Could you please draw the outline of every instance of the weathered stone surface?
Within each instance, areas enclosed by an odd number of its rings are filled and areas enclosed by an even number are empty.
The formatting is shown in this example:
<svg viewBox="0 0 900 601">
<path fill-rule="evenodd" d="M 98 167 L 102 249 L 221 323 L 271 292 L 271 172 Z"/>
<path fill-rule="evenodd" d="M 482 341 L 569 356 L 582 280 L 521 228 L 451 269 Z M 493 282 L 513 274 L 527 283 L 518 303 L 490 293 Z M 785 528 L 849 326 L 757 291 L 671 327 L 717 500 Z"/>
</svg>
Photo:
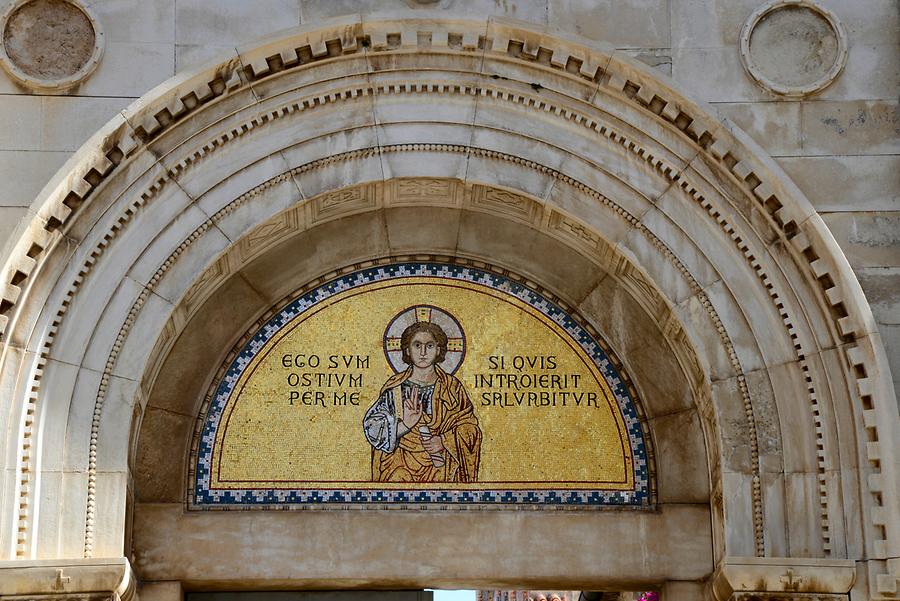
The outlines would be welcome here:
<svg viewBox="0 0 900 601">
<path fill-rule="evenodd" d="M 175 47 L 175 69 L 176 73 L 190 70 L 201 66 L 208 62 L 233 54 L 235 47 L 228 45 L 216 45 L 212 44 L 208 45 L 198 44 L 177 44 Z"/>
<path fill-rule="evenodd" d="M 817 446 L 814 412 L 819 410 L 813 406 L 809 399 L 800 365 L 795 362 L 771 367 L 764 373 L 757 372 L 748 378 L 759 396 L 756 405 L 756 419 L 761 425 L 762 434 L 760 439 L 762 450 L 769 460 L 765 466 L 766 471 L 793 473 L 815 473 L 817 469 L 816 455 L 812 450 Z M 772 399 L 770 403 L 764 402 L 766 397 Z M 760 387 L 759 380 L 766 383 Z M 780 464 L 771 461 L 780 459 Z"/>
<path fill-rule="evenodd" d="M 0 206 L 0 245 L 5 244 L 9 239 L 19 222 L 27 213 L 27 207 L 14 206 L 10 207 L 6 206 Z"/>
<path fill-rule="evenodd" d="M 81 409 L 64 400 L 48 404 L 46 409 L 48 416 L 46 434 L 53 440 L 65 441 L 68 437 L 73 443 L 80 444 L 90 437 L 90 429 L 79 429 L 75 419 L 69 420 Z M 85 379 L 77 366 L 56 361 L 48 360 L 46 368 L 46 389 L 60 399 L 70 398 L 75 390 L 77 381 Z M 69 450 L 65 444 L 58 444 L 43 450 L 41 460 L 46 469 L 53 471 L 73 470 L 86 465 L 87 454 L 75 458 L 76 463 L 70 463 Z"/>
<path fill-rule="evenodd" d="M 872 307 L 877 322 L 881 324 L 900 325 L 900 267 L 877 267 L 873 268 L 862 268 L 855 270 L 864 292 Z"/>
<path fill-rule="evenodd" d="M 295 0 L 261 0 L 257 2 L 248 3 L 235 0 L 219 2 L 213 11 L 202 0 L 179 0 L 175 6 L 175 43 L 180 44 L 206 44 L 223 46 L 247 41 L 300 24 L 300 3 Z"/>
<path fill-rule="evenodd" d="M 814 157 L 781 157 L 778 162 L 795 183 L 799 186 L 818 211 L 823 212 L 866 211 L 900 211 L 900 155 L 849 155 Z"/>
<path fill-rule="evenodd" d="M 133 102 L 133 98 L 105 98 L 46 96 L 42 100 L 41 148 L 51 150 L 76 150 L 103 125 L 113 118 L 120 111 Z"/>
<path fill-rule="evenodd" d="M 160 582 L 152 582 L 142 583 L 139 589 L 139 598 L 143 601 L 182 601 L 184 597 L 184 592 L 180 581 L 164 581 Z"/>
<path fill-rule="evenodd" d="M 29 207 L 42 188 L 50 178 L 66 161 L 71 156 L 71 152 L 11 151 L 0 151 L 0 180 L 3 184 L 0 188 L 0 206 Z"/>
<path fill-rule="evenodd" d="M 579 310 L 595 323 L 612 347 L 625 363 L 627 372 L 632 375 L 646 410 L 651 418 L 684 411 L 692 407 L 694 401 L 688 378 L 679 362 L 687 360 L 677 356 L 663 338 L 657 324 L 661 316 L 653 316 L 629 294 L 626 287 L 612 275 L 601 280 L 579 306 Z"/>
<path fill-rule="evenodd" d="M 661 503 L 702 503 L 708 499 L 709 489 L 709 473 L 704 470 L 705 450 L 701 427 L 697 415 L 692 411 L 685 411 L 651 419 L 650 426 L 655 435 L 658 470 L 657 478 L 659 490 L 659 499 Z"/>
<path fill-rule="evenodd" d="M 893 350 L 900 347 L 900 325 L 879 324 L 879 330 L 886 346 L 891 350 L 888 353 L 888 358 L 892 373 L 895 390 L 900 389 L 900 353 Z M 897 404 L 900 405 L 900 399 Z"/>
<path fill-rule="evenodd" d="M 618 512 L 583 513 L 565 512 L 339 512 L 184 512 L 180 504 L 143 504 L 136 508 L 135 539 L 139 549 L 135 568 L 148 580 L 164 577 L 226 587 L 249 577 L 260 560 L 265 562 L 267 576 L 294 588 L 340 588 L 390 585 L 400 588 L 458 586 L 462 581 L 472 587 L 499 586 L 539 588 L 548 585 L 594 590 L 606 583 L 626 582 L 652 584 L 671 577 L 699 579 L 712 572 L 713 564 L 709 549 L 709 510 L 704 505 L 664 505 L 658 513 Z M 659 553 L 657 547 L 640 544 L 640 539 L 650 533 L 657 538 L 680 540 L 680 554 Z M 395 540 L 374 533 L 400 531 L 405 545 L 398 547 Z M 497 554 L 507 557 L 503 575 L 493 569 Z M 619 540 L 616 554 L 605 552 L 608 540 Z M 465 561 L 459 562 L 458 549 L 467 548 Z M 454 574 L 444 573 L 449 561 L 455 566 Z M 177 531 L 179 544 L 173 547 L 170 540 Z M 414 571 L 407 569 L 412 560 L 420 567 Z M 315 553 L 301 551 L 313 545 Z M 481 544 L 469 543 L 474 535 Z M 570 542 L 560 546 L 561 538 Z"/>
<path fill-rule="evenodd" d="M 156 503 L 161 502 L 177 503 L 184 497 L 183 482 L 186 477 L 184 473 L 188 449 L 186 443 L 189 438 L 195 423 L 195 418 L 150 405 L 146 409 L 141 422 L 142 432 L 147 431 L 157 443 L 151 444 L 143 443 L 138 446 L 134 465 L 135 477 L 143 483 L 137 494 L 138 502 Z"/>
<path fill-rule="evenodd" d="M 671 77 L 672 73 L 672 61 L 671 50 L 667 49 L 629 49 L 623 50 L 626 54 L 666 75 Z"/>
<path fill-rule="evenodd" d="M 750 428 L 745 407 L 737 401 L 738 383 L 737 378 L 732 378 L 713 383 L 712 388 L 713 401 L 715 402 L 719 424 L 719 436 L 720 454 L 724 470 L 736 472 L 746 472 L 752 470 L 752 463 L 750 449 L 750 439 L 753 434 Z"/>
<path fill-rule="evenodd" d="M 842 212 L 823 214 L 822 217 L 844 251 L 853 268 L 878 267 L 900 267 L 900 213 L 890 212 L 881 214 L 875 213 Z"/>
<path fill-rule="evenodd" d="M 880 0 L 857 0 L 851 4 L 838 0 L 817 0 L 818 4 L 834 12 L 843 23 L 851 39 L 858 40 L 873 44 L 890 44 L 896 42 L 896 36 L 900 22 L 900 12 L 894 4 Z"/>
<path fill-rule="evenodd" d="M 409 18 L 457 17 L 462 16 L 479 18 L 490 15 L 521 20 L 544 25 L 547 24 L 548 5 L 552 4 L 552 0 L 505 0 L 501 2 L 490 0 L 369 0 L 365 5 L 365 12 L 380 14 L 386 13 L 396 15 L 402 12 Z M 310 1 L 302 0 L 301 5 L 302 23 L 315 23 L 327 18 L 352 14 L 361 12 L 361 5 L 355 0 L 334 0 L 327 2 Z"/>
<path fill-rule="evenodd" d="M 105 38 L 112 42 L 153 43 L 173 43 L 175 39 L 175 10 L 176 0 L 155 0 L 151 3 L 140 0 L 89 0 L 87 2 L 103 25 Z"/>
<path fill-rule="evenodd" d="M 715 103 L 715 108 L 719 114 L 731 120 L 746 132 L 769 153 L 774 156 L 802 154 L 802 145 L 800 107 L 799 103 L 756 102 L 746 103 Z"/>
<path fill-rule="evenodd" d="M 523 274 L 546 282 L 551 289 L 567 291 L 567 296 L 572 299 L 583 299 L 593 288 L 602 274 L 589 260 L 557 242 L 545 234 L 523 230 L 520 225 L 491 216 L 465 211 L 462 214 L 458 247 L 459 252 L 487 259 L 497 257 L 516 257 L 517 269 L 527 268 Z M 550 262 L 543 267 L 537 257 L 549 258 Z M 549 264 L 556 266 L 552 270 L 548 268 Z"/>
<path fill-rule="evenodd" d="M 24 96 L 0 96 L 0 150 L 40 150 L 42 147 L 40 134 L 43 121 L 41 102 L 37 99 L 22 95 Z"/>
<path fill-rule="evenodd" d="M 459 210 L 409 207 L 386 209 L 385 218 L 389 246 L 394 254 L 400 254 L 433 251 L 446 252 L 452 255 L 456 251 L 460 225 L 460 214 Z M 424 228 L 420 226 L 426 220 L 434 227 Z"/>
<path fill-rule="evenodd" d="M 785 509 L 783 501 L 785 494 L 784 473 L 763 472 L 760 476 L 760 483 L 766 522 L 773 526 L 766 529 L 764 536 L 766 548 L 771 550 L 772 555 L 786 556 L 790 554 L 788 548 Z"/>
<path fill-rule="evenodd" d="M 143 287 L 132 279 L 123 278 L 119 285 L 106 296 L 91 303 L 84 303 L 72 308 L 71 314 L 82 320 L 79 325 L 62 334 L 59 338 L 60 344 L 54 347 L 51 357 L 85 367 L 97 377 L 97 384 L 80 393 L 82 397 L 91 396 L 96 397 L 100 377 L 120 329 L 134 302 L 139 296 Z M 87 325 L 94 320 L 105 321 L 109 324 L 108 328 Z M 86 413 L 88 408 L 82 408 Z"/>
<path fill-rule="evenodd" d="M 671 580 L 665 583 L 660 592 L 662 597 L 668 601 L 693 601 L 699 599 L 704 599 L 709 594 L 708 587 L 709 585 L 705 583 L 678 581 Z"/>
<path fill-rule="evenodd" d="M 741 529 L 747 532 L 752 531 L 753 518 L 752 499 L 753 479 L 751 474 L 730 471 L 726 468 L 722 473 L 723 489 L 723 501 L 724 511 L 731 523 L 740 525 Z M 755 546 L 753 537 L 747 536 L 739 536 L 736 531 L 730 528 L 724 533 L 728 538 L 725 542 L 727 548 L 734 552 L 743 554 L 752 553 Z"/>
<path fill-rule="evenodd" d="M 818 474 L 804 473 L 785 473 L 785 482 L 786 500 L 785 504 L 788 535 L 788 545 L 791 555 L 795 557 L 820 557 L 823 551 L 821 538 L 818 534 L 822 527 L 820 512 Z"/>
<path fill-rule="evenodd" d="M 896 44 L 877 44 L 863 38 L 859 42 L 850 44 L 847 64 L 842 73 L 833 84 L 819 94 L 823 100 L 879 99 L 886 101 L 895 101 L 897 97 L 897 81 L 900 74 L 900 53 L 895 52 Z"/>
<path fill-rule="evenodd" d="M 175 74 L 173 46 L 169 43 L 109 42 L 106 47 L 103 58 L 93 75 L 79 86 L 78 94 L 88 96 L 113 97 L 137 97 Z"/>
<path fill-rule="evenodd" d="M 549 4 L 549 25 L 621 48 L 666 48 L 670 47 L 669 32 L 669 0 L 641 0 L 625 5 L 614 0 L 551 0 Z"/>
<path fill-rule="evenodd" d="M 129 444 L 131 437 L 131 429 L 135 403 L 140 401 L 135 397 L 139 386 L 137 381 L 115 376 L 110 377 L 104 398 L 102 411 L 105 425 L 98 433 L 96 446 L 98 450 L 96 465 L 98 472 L 127 474 L 129 467 Z"/>
<path fill-rule="evenodd" d="M 384 255 L 389 249 L 386 229 L 382 219 L 372 219 L 371 215 L 361 214 L 344 217 L 327 222 L 305 234 L 288 239 L 275 247 L 274 251 L 260 257 L 242 268 L 242 273 L 252 288 L 264 296 L 272 304 L 295 289 L 301 281 L 308 281 L 314 277 L 334 270 L 338 264 L 344 265 L 355 260 L 362 260 Z M 344 239 L 342 246 L 334 244 L 335 239 Z M 285 261 L 284 257 L 290 257 L 290 261 Z"/>
<path fill-rule="evenodd" d="M 742 26 L 745 21 L 760 4 L 757 0 L 737 0 L 724 2 L 720 0 L 678 0 L 671 11 L 672 47 L 691 48 L 737 47 Z"/>
<path fill-rule="evenodd" d="M 196 378 L 191 375 L 216 369 L 221 356 L 221 349 L 229 348 L 235 339 L 244 333 L 243 329 L 268 303 L 240 277 L 233 277 L 221 288 L 233 301 L 227 305 L 221 305 L 213 298 L 205 303 L 205 309 L 198 313 L 199 317 L 188 324 L 181 341 L 169 355 L 161 369 L 165 376 L 157 381 L 148 405 L 180 415 L 193 415 L 197 413 L 209 383 L 206 378 Z"/>
<path fill-rule="evenodd" d="M 743 70 L 739 54 L 734 47 L 712 47 L 710 48 L 673 48 L 672 76 L 677 83 L 709 102 L 742 102 L 753 101 L 758 102 L 772 99 L 773 95 L 756 86 Z"/>
<path fill-rule="evenodd" d="M 900 154 L 900 110 L 896 101 L 871 101 L 867 100 L 836 102 L 824 101 L 802 102 L 802 127 L 804 150 L 804 155 L 877 154 Z"/>
</svg>

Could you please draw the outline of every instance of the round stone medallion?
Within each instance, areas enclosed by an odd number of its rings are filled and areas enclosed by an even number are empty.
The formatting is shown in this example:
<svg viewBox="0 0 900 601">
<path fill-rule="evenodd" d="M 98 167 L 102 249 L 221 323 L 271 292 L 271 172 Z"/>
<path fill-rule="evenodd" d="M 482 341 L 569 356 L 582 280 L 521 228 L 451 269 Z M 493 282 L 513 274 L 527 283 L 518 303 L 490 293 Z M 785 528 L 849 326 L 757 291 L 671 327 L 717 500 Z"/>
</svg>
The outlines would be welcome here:
<svg viewBox="0 0 900 601">
<path fill-rule="evenodd" d="M 88 77 L 98 65 L 103 51 L 103 34 L 97 20 L 86 7 L 72 0 L 18 0 L 10 5 L 0 18 L 0 30 L 2 37 L 0 48 L 0 61 L 8 73 L 19 83 L 33 89 L 46 90 L 61 90 L 71 87 Z"/>
<path fill-rule="evenodd" d="M 745 70 L 760 86 L 779 95 L 790 97 L 804 97 L 822 90 L 837 78 L 846 63 L 848 53 L 846 31 L 834 14 L 808 0 L 774 0 L 760 7 L 746 22 L 741 33 L 741 57 Z"/>
</svg>

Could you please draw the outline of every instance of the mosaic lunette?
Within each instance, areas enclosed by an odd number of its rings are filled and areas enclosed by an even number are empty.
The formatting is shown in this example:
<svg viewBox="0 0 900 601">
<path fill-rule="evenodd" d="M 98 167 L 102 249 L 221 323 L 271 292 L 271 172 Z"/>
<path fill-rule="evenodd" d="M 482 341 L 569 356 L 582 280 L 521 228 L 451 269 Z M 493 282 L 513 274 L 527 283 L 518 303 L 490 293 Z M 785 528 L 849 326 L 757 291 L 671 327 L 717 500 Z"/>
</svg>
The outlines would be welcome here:
<svg viewBox="0 0 900 601">
<path fill-rule="evenodd" d="M 600 506 L 649 503 L 646 451 L 633 399 L 599 344 L 570 316 L 543 296 L 507 278 L 471 268 L 428 263 L 389 265 L 349 274 L 298 297 L 276 313 L 242 348 L 214 392 L 201 434 L 192 502 L 197 505 L 459 504 Z"/>
</svg>

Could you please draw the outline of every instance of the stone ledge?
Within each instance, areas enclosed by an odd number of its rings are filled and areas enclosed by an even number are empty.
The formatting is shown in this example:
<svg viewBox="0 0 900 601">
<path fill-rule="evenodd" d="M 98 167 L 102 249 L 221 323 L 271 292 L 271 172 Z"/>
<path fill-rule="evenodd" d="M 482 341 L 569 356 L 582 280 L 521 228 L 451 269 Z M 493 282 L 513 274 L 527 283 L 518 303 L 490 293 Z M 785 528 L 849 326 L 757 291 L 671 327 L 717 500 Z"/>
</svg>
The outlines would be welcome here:
<svg viewBox="0 0 900 601">
<path fill-rule="evenodd" d="M 717 600 L 722 601 L 745 598 L 744 593 L 819 593 L 839 595 L 847 594 L 854 585 L 856 577 L 855 561 L 838 559 L 727 557 L 720 564 L 713 578 L 713 591 Z"/>
<path fill-rule="evenodd" d="M 16 561 L 0 561 L 0 600 L 21 598 L 34 599 L 107 599 L 113 601 L 137 601 L 136 580 L 128 560 L 124 557 L 105 559 L 71 559 Z"/>
</svg>

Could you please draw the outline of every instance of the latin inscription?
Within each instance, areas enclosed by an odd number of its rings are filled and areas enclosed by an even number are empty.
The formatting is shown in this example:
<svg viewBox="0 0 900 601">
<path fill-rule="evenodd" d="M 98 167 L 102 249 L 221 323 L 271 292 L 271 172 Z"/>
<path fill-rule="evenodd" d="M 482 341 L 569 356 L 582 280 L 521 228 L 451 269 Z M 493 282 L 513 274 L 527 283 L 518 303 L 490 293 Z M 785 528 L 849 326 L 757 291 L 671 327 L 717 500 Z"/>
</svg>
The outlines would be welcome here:
<svg viewBox="0 0 900 601">
<path fill-rule="evenodd" d="M 597 391 L 580 389 L 582 373 L 558 373 L 557 357 L 553 355 L 514 355 L 510 357 L 502 355 L 490 355 L 485 363 L 486 371 L 471 374 L 472 389 L 478 392 L 478 402 L 485 407 L 512 408 L 600 407 Z M 282 353 L 281 365 L 284 369 L 288 404 L 292 406 L 343 407 L 360 405 L 360 396 L 370 364 L 371 356 L 354 354 L 321 356 L 316 353 Z"/>
<path fill-rule="evenodd" d="M 364 385 L 363 370 L 368 370 L 371 358 L 367 355 L 329 355 L 324 358 L 317 354 L 295 353 L 286 353 L 281 355 L 281 365 L 286 370 L 287 397 L 289 405 L 316 406 L 323 407 L 360 406 L 360 390 Z"/>
</svg>

